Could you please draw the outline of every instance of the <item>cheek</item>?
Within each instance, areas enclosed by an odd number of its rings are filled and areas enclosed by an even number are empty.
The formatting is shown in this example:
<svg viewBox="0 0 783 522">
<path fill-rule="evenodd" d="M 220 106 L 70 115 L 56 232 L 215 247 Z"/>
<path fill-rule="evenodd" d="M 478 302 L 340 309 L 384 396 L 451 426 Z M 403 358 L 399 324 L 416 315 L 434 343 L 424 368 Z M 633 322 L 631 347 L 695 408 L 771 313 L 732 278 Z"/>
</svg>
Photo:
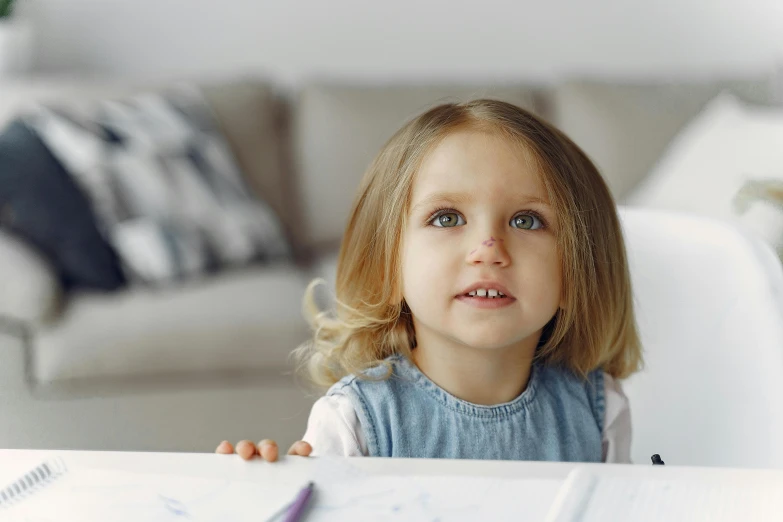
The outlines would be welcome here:
<svg viewBox="0 0 783 522">
<path fill-rule="evenodd" d="M 548 282 L 548 288 L 547 295 L 550 295 L 557 307 L 562 307 L 563 302 L 562 281 L 562 271 L 560 258 L 556 251 L 546 259 L 546 279 Z"/>
<path fill-rule="evenodd" d="M 404 295 L 407 299 L 423 287 L 428 286 L 428 274 L 431 273 L 430 260 L 424 256 L 418 255 L 405 255 L 402 260 L 402 286 Z M 429 286 L 433 283 L 429 281 Z"/>
<path fill-rule="evenodd" d="M 437 242 L 425 236 L 409 238 L 406 243 L 407 247 L 403 250 L 401 262 L 402 292 L 407 301 L 416 300 L 422 300 L 422 294 L 429 294 L 438 295 L 447 289 L 451 291 L 450 282 L 456 273 L 453 267 L 454 254 L 448 252 L 445 245 L 438 246 Z"/>
<path fill-rule="evenodd" d="M 524 267 L 524 285 L 540 304 L 554 302 L 559 306 L 562 299 L 562 280 L 560 259 L 556 248 L 552 245 L 545 248 L 529 249 L 518 258 L 518 263 Z"/>
</svg>

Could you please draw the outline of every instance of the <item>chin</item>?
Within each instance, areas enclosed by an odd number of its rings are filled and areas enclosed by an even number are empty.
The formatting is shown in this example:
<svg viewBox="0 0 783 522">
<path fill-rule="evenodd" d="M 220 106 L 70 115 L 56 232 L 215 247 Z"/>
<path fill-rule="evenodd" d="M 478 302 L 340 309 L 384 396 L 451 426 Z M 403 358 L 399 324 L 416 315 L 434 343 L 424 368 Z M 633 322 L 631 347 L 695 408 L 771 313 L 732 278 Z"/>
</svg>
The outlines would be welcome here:
<svg viewBox="0 0 783 522">
<path fill-rule="evenodd" d="M 453 338 L 463 345 L 479 350 L 497 350 L 506 349 L 524 342 L 532 336 L 536 336 L 540 335 L 540 331 L 522 331 L 515 329 L 499 330 L 486 328 L 488 329 L 479 329 L 469 332 L 462 332 L 453 330 Z"/>
<path fill-rule="evenodd" d="M 469 347 L 480 350 L 487 350 L 487 351 L 504 349 L 522 340 L 519 338 L 506 335 L 500 336 L 473 336 L 461 337 L 460 339 L 461 343 Z"/>
</svg>

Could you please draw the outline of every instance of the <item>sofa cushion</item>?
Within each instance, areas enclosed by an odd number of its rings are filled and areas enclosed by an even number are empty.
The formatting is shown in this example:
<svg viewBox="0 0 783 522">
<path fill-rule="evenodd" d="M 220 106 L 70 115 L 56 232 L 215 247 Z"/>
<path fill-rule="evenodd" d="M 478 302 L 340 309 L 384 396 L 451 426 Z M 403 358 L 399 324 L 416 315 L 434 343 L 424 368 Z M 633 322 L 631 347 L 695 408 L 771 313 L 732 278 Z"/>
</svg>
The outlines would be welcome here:
<svg viewBox="0 0 783 522">
<path fill-rule="evenodd" d="M 186 84 L 148 92 L 114 101 L 101 99 L 86 109 L 76 110 L 66 101 L 32 110 L 26 118 L 88 196 L 101 228 L 117 252 L 130 281 L 151 284 L 168 284 L 223 269 L 245 265 L 257 260 L 270 261 L 287 257 L 288 247 L 276 215 L 263 200 L 252 196 L 237 167 L 210 108 L 197 87 Z"/>
<path fill-rule="evenodd" d="M 35 132 L 20 120 L 14 120 L 0 135 L 0 227 L 12 232 L 25 240 L 50 262 L 65 288 L 85 288 L 105 290 L 114 290 L 124 285 L 125 279 L 115 252 L 98 229 L 88 199 Z"/>
<path fill-rule="evenodd" d="M 612 83 L 593 81 L 572 81 L 556 86 L 551 93 L 550 103 L 551 109 L 550 119 L 580 146 L 598 166 L 616 198 L 622 200 L 626 193 L 647 175 L 670 141 L 685 124 L 692 118 L 714 97 L 725 89 L 752 103 L 771 104 L 780 100 L 771 79 L 762 78 L 757 80 L 713 82 L 669 83 Z"/>
<path fill-rule="evenodd" d="M 313 84 L 305 87 L 300 93 L 294 120 L 295 147 L 298 178 L 296 184 L 303 207 L 302 214 L 303 222 L 297 227 L 301 241 L 313 248 L 336 243 L 342 236 L 358 185 L 367 167 L 383 145 L 406 121 L 428 108 L 440 103 L 486 97 L 502 99 L 533 110 L 536 90 L 519 86 L 499 88 L 460 86 L 391 86 L 377 87 Z"/>
<path fill-rule="evenodd" d="M 297 208 L 289 174 L 285 167 L 284 153 L 288 143 L 282 123 L 282 104 L 267 81 L 259 78 L 239 78 L 233 79 L 204 81 L 200 84 L 241 170 L 254 193 L 269 204 L 282 221 L 289 236 L 293 223 L 300 224 L 296 217 Z M 0 85 L 0 128 L 21 113 L 37 104 L 67 101 L 72 108 L 88 107 L 97 100 L 124 98 L 143 91 L 161 88 L 172 83 L 163 81 L 151 82 L 129 81 L 104 78 L 42 78 L 4 80 Z"/>
<path fill-rule="evenodd" d="M 276 211 L 282 216 L 286 215 L 286 207 L 278 202 L 285 200 L 285 174 L 281 166 L 280 147 L 275 143 L 284 138 L 279 133 L 281 104 L 268 81 L 258 78 L 243 78 L 234 80 L 214 81 L 205 81 L 200 84 L 242 169 L 248 177 L 248 182 L 265 197 L 274 202 Z M 34 104 L 67 100 L 73 104 L 86 105 L 100 99 L 118 99 L 146 90 L 163 87 L 163 81 L 152 84 L 103 78 L 93 79 L 61 78 L 56 79 L 4 80 L 0 85 L 0 127 Z"/>
<path fill-rule="evenodd" d="M 287 154 L 290 143 L 288 133 L 286 108 L 281 98 L 268 83 L 260 79 L 242 79 L 234 82 L 214 83 L 205 83 L 202 88 L 205 97 L 212 108 L 236 160 L 253 192 L 270 206 L 280 218 L 287 233 L 297 251 L 301 247 L 295 241 L 296 237 L 293 228 L 297 223 L 299 208 L 288 168 Z"/>
<path fill-rule="evenodd" d="M 37 322 L 52 316 L 57 309 L 61 292 L 61 288 L 54 270 L 41 255 L 20 239 L 0 229 L 0 323 L 5 319 L 26 323 Z"/>
<path fill-rule="evenodd" d="M 223 274 L 198 284 L 185 285 L 174 291 L 153 291 L 137 288 L 110 295 L 83 294 L 74 296 L 58 321 L 43 325 L 33 336 L 32 375 L 39 384 L 69 384 L 106 379 L 163 377 L 179 374 L 219 374 L 265 370 L 275 372 L 291 369 L 290 352 L 309 337 L 308 327 L 301 314 L 301 300 L 308 281 L 304 274 L 288 266 L 270 266 Z"/>
</svg>

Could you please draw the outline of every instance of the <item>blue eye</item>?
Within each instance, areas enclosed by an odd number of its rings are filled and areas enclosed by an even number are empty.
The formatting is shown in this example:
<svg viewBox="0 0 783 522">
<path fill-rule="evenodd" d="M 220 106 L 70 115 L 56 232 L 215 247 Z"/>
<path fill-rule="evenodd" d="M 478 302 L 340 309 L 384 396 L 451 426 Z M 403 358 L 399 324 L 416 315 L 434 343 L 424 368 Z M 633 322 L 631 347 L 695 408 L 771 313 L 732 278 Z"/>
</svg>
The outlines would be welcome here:
<svg viewBox="0 0 783 522">
<path fill-rule="evenodd" d="M 511 219 L 510 224 L 512 227 L 525 230 L 534 230 L 542 228 L 543 226 L 542 220 L 536 215 L 531 213 L 521 213 L 516 215 Z"/>
<path fill-rule="evenodd" d="M 465 221 L 460 214 L 452 211 L 447 211 L 435 215 L 430 221 L 430 224 L 436 227 L 443 228 L 449 228 L 465 224 Z"/>
</svg>

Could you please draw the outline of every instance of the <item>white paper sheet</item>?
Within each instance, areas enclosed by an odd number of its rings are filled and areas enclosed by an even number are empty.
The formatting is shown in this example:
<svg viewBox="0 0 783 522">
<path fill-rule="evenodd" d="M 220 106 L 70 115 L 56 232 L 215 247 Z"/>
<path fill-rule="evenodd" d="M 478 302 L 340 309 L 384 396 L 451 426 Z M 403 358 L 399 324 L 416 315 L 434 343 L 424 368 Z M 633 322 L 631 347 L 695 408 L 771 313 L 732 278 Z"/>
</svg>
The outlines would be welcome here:
<svg viewBox="0 0 783 522">
<path fill-rule="evenodd" d="M 258 522 L 270 517 L 293 499 L 303 484 L 266 484 L 172 475 L 157 475 L 105 470 L 78 469 L 72 470 L 5 509 L 0 508 L 0 522 L 60 522 L 64 521 L 95 522 L 101 521 L 134 522 L 142 521 L 157 522 L 177 521 L 212 522 L 234 521 L 241 522 Z"/>
<path fill-rule="evenodd" d="M 426 521 L 455 522 L 483 520 L 525 522 L 539 522 L 544 519 L 562 481 L 558 480 L 524 479 L 504 479 L 469 477 L 380 477 L 376 476 L 361 481 L 337 483 L 318 487 L 306 522 L 326 522 L 343 520 L 402 521 Z"/>
<path fill-rule="evenodd" d="M 695 522 L 778 521 L 783 520 L 783 480 L 701 480 L 693 478 L 647 478 L 597 475 L 578 469 L 569 476 L 548 517 L 547 522 L 653 522 L 662 521 L 673 522 L 684 521 Z"/>
<path fill-rule="evenodd" d="M 291 502 L 306 480 L 261 483 L 171 475 L 142 474 L 110 470 L 75 469 L 69 471 L 8 509 L 0 509 L 0 522 L 27 522 L 77 521 L 81 522 L 134 521 L 166 522 L 187 520 L 197 522 L 249 521 L 256 522 L 268 520 Z M 543 519 L 561 484 L 560 480 L 508 480 L 472 477 L 437 477 L 371 476 L 341 460 L 318 459 L 311 478 L 316 484 L 305 521 L 312 522 L 357 520 L 390 521 L 426 521 L 457 522 L 483 519 L 497 521 L 539 521 Z"/>
</svg>

